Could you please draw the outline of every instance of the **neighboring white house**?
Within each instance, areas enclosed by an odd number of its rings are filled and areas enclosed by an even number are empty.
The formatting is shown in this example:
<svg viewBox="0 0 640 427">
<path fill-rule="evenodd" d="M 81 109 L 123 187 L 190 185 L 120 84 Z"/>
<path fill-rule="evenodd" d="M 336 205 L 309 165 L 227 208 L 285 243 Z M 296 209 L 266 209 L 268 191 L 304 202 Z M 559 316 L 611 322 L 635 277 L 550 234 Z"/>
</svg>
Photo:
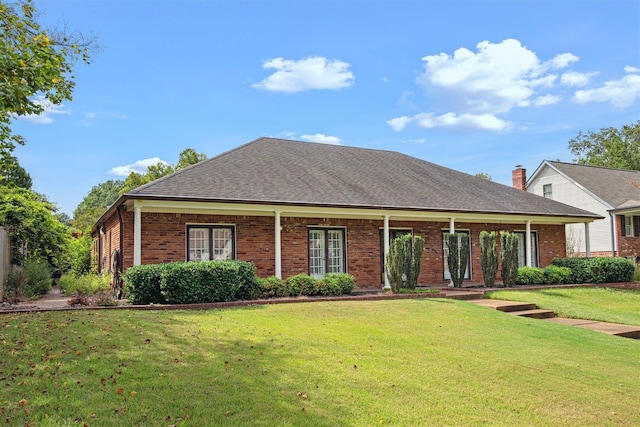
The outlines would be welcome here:
<svg viewBox="0 0 640 427">
<path fill-rule="evenodd" d="M 640 171 L 623 170 L 574 164 L 544 160 L 528 180 L 525 169 L 520 168 L 513 171 L 514 186 L 518 187 L 523 184 L 527 192 L 542 196 L 585 210 L 596 213 L 604 217 L 586 226 L 579 224 L 566 224 L 567 249 L 569 253 L 579 256 L 585 256 L 588 251 L 590 256 L 625 256 L 637 262 L 640 255 Z"/>
</svg>

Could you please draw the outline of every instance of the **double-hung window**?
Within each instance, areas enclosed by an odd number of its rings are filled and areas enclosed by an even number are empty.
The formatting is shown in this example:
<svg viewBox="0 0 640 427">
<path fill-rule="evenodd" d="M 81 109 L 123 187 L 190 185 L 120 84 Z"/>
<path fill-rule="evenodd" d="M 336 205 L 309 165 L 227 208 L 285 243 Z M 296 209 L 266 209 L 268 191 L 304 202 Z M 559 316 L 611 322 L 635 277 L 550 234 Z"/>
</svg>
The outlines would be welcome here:
<svg viewBox="0 0 640 427">
<path fill-rule="evenodd" d="M 628 215 L 626 215 L 622 218 L 624 218 L 624 236 L 627 237 L 633 236 L 633 217 Z"/>
<path fill-rule="evenodd" d="M 553 197 L 552 188 L 552 184 L 544 184 L 543 187 L 543 196 L 546 198 L 552 199 Z"/>
<path fill-rule="evenodd" d="M 235 259 L 235 227 L 231 225 L 187 225 L 187 261 L 224 260 L 228 260 Z"/>
<path fill-rule="evenodd" d="M 321 277 L 328 273 L 342 273 L 346 272 L 345 241 L 345 230 L 341 228 L 310 228 L 308 231 L 309 255 L 309 275 L 316 277 Z"/>
</svg>

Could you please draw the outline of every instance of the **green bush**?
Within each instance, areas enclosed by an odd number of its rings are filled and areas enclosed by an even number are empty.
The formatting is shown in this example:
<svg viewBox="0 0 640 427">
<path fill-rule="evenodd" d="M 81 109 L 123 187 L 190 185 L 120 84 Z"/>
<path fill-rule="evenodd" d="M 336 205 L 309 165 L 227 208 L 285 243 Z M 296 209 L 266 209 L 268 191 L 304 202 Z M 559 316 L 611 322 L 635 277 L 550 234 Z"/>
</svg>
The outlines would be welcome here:
<svg viewBox="0 0 640 427">
<path fill-rule="evenodd" d="M 126 298 L 133 304 L 162 304 L 166 302 L 160 288 L 162 274 L 167 264 L 151 264 L 149 265 L 140 265 L 128 268 L 123 276 L 124 282 L 124 293 Z"/>
<path fill-rule="evenodd" d="M 316 279 L 309 275 L 304 273 L 301 273 L 297 275 L 291 276 L 285 280 L 285 284 L 289 295 L 294 296 L 304 295 L 308 296 L 315 295 L 316 287 L 315 283 Z"/>
<path fill-rule="evenodd" d="M 550 265 L 543 269 L 545 277 L 545 283 L 550 284 L 563 284 L 570 283 L 571 275 L 571 269 L 567 267 L 561 267 Z"/>
<path fill-rule="evenodd" d="M 421 258 L 424 248 L 424 240 L 419 236 L 413 236 L 409 234 L 405 234 L 397 237 L 391 242 L 385 268 L 386 273 L 388 276 L 393 292 L 397 292 L 400 288 L 413 289 L 417 286 L 418 279 L 421 267 Z"/>
<path fill-rule="evenodd" d="M 633 276 L 632 281 L 636 282 L 640 282 L 640 265 L 639 265 L 635 267 L 635 271 Z"/>
<path fill-rule="evenodd" d="M 334 273 L 332 274 L 328 274 L 324 276 L 323 280 L 328 286 L 331 290 L 329 295 L 349 295 L 352 291 L 355 286 L 355 282 L 354 277 L 346 273 Z"/>
<path fill-rule="evenodd" d="M 104 274 L 100 275 L 94 274 L 85 274 L 77 275 L 73 273 L 66 273 L 59 278 L 58 283 L 61 291 L 66 293 L 68 295 L 77 295 L 86 296 L 95 294 L 102 291 L 110 291 L 110 274 Z"/>
<path fill-rule="evenodd" d="M 544 272 L 541 268 L 533 267 L 522 267 L 518 269 L 518 274 L 516 282 L 517 285 L 538 285 L 545 284 L 545 276 Z"/>
<path fill-rule="evenodd" d="M 280 279 L 275 276 L 271 276 L 266 278 L 256 278 L 256 283 L 257 291 L 254 297 L 263 299 L 272 298 L 276 298 L 285 297 L 289 295 L 286 287 L 284 282 Z"/>
<path fill-rule="evenodd" d="M 571 276 L 571 269 L 564 267 L 559 267 L 551 265 L 544 268 L 530 267 L 522 267 L 518 269 L 518 274 L 517 285 L 535 285 L 568 283 Z"/>
<path fill-rule="evenodd" d="M 162 271 L 160 289 L 168 304 L 176 304 L 222 302 L 251 297 L 255 284 L 255 268 L 253 264 L 242 261 L 228 261 L 216 260 L 201 262 L 180 262 L 167 264 Z"/>
<path fill-rule="evenodd" d="M 481 253 L 481 266 L 483 275 L 484 285 L 488 287 L 494 286 L 497 274 L 498 264 L 498 259 L 496 246 L 497 234 L 495 231 L 489 232 L 485 231 L 481 231 L 479 237 Z"/>
<path fill-rule="evenodd" d="M 514 233 L 510 233 L 505 231 L 500 233 L 501 245 L 501 254 L 502 258 L 501 273 L 502 280 L 505 287 L 509 287 L 513 286 L 517 283 L 518 275 L 518 236 Z"/>
<path fill-rule="evenodd" d="M 33 299 L 45 294 L 51 290 L 53 280 L 51 276 L 51 270 L 48 263 L 43 261 L 29 260 L 24 263 L 24 271 L 26 279 L 20 292 L 22 296 L 28 299 Z"/>
<path fill-rule="evenodd" d="M 554 259 L 552 264 L 556 266 L 567 267 L 571 269 L 571 283 L 605 283 L 628 282 L 632 280 L 634 272 L 634 266 L 632 261 L 625 258 L 617 257 L 594 257 L 590 258 L 558 258 Z"/>
<path fill-rule="evenodd" d="M 3 296 L 4 300 L 10 303 L 15 303 L 19 301 L 21 296 L 21 290 L 23 286 L 26 281 L 26 275 L 22 268 L 13 268 L 7 275 L 4 288 Z"/>
</svg>

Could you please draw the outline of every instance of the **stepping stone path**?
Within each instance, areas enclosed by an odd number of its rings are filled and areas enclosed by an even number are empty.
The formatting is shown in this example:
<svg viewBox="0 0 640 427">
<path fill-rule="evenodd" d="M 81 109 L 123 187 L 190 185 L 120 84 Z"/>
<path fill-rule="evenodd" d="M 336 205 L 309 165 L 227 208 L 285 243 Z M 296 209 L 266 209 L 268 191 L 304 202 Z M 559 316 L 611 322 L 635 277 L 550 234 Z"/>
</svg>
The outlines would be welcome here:
<svg viewBox="0 0 640 427">
<path fill-rule="evenodd" d="M 640 327 L 636 326 L 587 320 L 563 318 L 558 318 L 553 310 L 546 310 L 540 309 L 533 303 L 527 303 L 510 301 L 487 299 L 475 299 L 468 302 L 485 307 L 491 308 L 513 315 L 547 320 L 567 325 L 579 327 L 623 337 L 636 339 L 640 339 Z"/>
</svg>

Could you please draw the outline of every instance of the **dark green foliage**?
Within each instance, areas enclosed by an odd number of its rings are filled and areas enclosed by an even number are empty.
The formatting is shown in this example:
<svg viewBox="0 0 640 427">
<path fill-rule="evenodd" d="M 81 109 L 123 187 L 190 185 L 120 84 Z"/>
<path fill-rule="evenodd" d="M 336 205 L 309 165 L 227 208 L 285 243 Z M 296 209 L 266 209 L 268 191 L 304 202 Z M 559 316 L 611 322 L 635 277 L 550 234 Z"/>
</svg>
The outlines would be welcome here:
<svg viewBox="0 0 640 427">
<path fill-rule="evenodd" d="M 467 234 L 459 233 L 455 233 L 451 234 L 447 234 L 448 258 L 447 257 L 449 271 L 454 287 L 461 287 L 465 277 L 469 254 L 469 239 Z"/>
<path fill-rule="evenodd" d="M 599 129 L 601 130 L 597 132 L 589 131 L 585 134 L 581 132 L 575 137 L 569 141 L 569 148 L 572 154 L 577 157 L 574 161 L 580 164 L 596 166 L 601 166 L 620 169 L 640 170 L 640 120 L 634 124 L 628 125 L 623 125 L 619 130 L 612 127 Z"/>
<path fill-rule="evenodd" d="M 306 296 L 315 295 L 316 286 L 315 284 L 316 280 L 311 276 L 305 273 L 301 273 L 290 277 L 285 280 L 285 284 L 287 289 L 287 293 L 291 296 L 308 295 Z"/>
<path fill-rule="evenodd" d="M 409 289 L 414 289 L 417 285 L 419 275 L 421 267 L 421 258 L 424 248 L 424 240 L 419 236 L 413 236 L 409 234 L 405 234 L 397 237 L 391 243 L 387 259 L 386 270 L 393 292 L 396 293 L 402 288 Z"/>
<path fill-rule="evenodd" d="M 287 289 L 283 281 L 275 276 L 271 276 L 266 278 L 256 278 L 256 286 L 257 290 L 254 298 L 260 299 L 275 298 L 285 297 L 289 295 Z"/>
<path fill-rule="evenodd" d="M 517 285 L 545 285 L 569 283 L 571 275 L 571 270 L 566 267 L 560 267 L 551 265 L 544 268 L 530 267 L 522 267 L 518 269 Z"/>
<path fill-rule="evenodd" d="M 498 266 L 498 258 L 496 246 L 497 234 L 495 231 L 489 232 L 481 230 L 479 238 L 481 253 L 481 266 L 483 275 L 484 285 L 490 287 L 494 286 L 497 274 Z"/>
<path fill-rule="evenodd" d="M 33 299 L 50 292 L 52 285 L 52 280 L 50 267 L 45 261 L 29 260 L 25 262 L 23 267 L 15 267 L 7 276 L 4 289 L 4 298 L 11 303 L 16 302 L 22 299 Z"/>
<path fill-rule="evenodd" d="M 566 267 L 561 267 L 550 265 L 543 269 L 546 284 L 565 284 L 570 283 L 571 275 L 571 269 Z"/>
<path fill-rule="evenodd" d="M 161 291 L 161 279 L 163 271 L 167 264 L 151 264 L 149 265 L 141 265 L 132 267 L 126 270 L 124 277 L 124 286 L 125 296 L 131 303 L 139 305 L 150 304 L 160 304 L 167 303 Z"/>
<path fill-rule="evenodd" d="M 504 286 L 509 287 L 516 285 L 518 274 L 518 235 L 504 231 L 500 233 L 501 243 L 501 250 L 502 262 L 501 275 Z"/>
<path fill-rule="evenodd" d="M 634 272 L 634 266 L 632 261 L 625 258 L 617 257 L 594 257 L 590 258 L 557 258 L 553 260 L 553 265 L 571 268 L 571 283 L 605 283 L 628 282 L 632 280 Z"/>
<path fill-rule="evenodd" d="M 160 289 L 167 303 L 174 304 L 205 303 L 231 301 L 250 297 L 255 283 L 255 271 L 253 264 L 242 261 L 225 261 L 217 260 L 202 262 L 180 262 L 167 264 L 162 271 Z"/>
<path fill-rule="evenodd" d="M 110 206 L 118 199 L 120 189 L 124 186 L 124 181 L 120 180 L 109 180 L 100 184 L 93 186 L 76 208 L 73 213 L 73 223 L 76 228 L 84 232 L 88 231 L 106 210 Z"/>
<path fill-rule="evenodd" d="M 339 295 L 350 294 L 355 286 L 355 282 L 354 277 L 350 275 L 345 273 L 335 273 L 331 274 L 324 275 L 323 281 L 328 285 L 331 290 L 330 295 Z"/>
</svg>

